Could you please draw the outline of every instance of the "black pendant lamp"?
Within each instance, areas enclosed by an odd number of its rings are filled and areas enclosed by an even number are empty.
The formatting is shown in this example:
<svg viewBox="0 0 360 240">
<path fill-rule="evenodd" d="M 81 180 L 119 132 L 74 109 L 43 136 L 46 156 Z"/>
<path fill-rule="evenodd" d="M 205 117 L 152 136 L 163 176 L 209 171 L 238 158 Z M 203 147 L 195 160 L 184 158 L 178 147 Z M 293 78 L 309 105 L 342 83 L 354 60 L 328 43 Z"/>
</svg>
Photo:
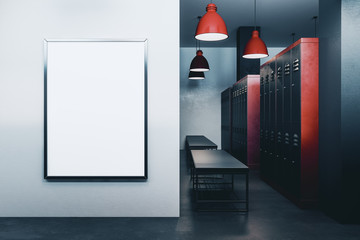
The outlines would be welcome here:
<svg viewBox="0 0 360 240">
<path fill-rule="evenodd" d="M 208 71 L 210 70 L 208 62 L 204 56 L 202 50 L 200 50 L 200 42 L 199 44 L 199 50 L 196 51 L 196 55 L 193 59 L 190 66 L 190 71 L 195 72 L 203 72 Z M 197 46 L 196 47 L 197 49 Z"/>
<path fill-rule="evenodd" d="M 205 75 L 204 72 L 194 72 L 190 71 L 189 74 L 188 78 L 191 80 L 201 80 L 205 79 Z"/>
<path fill-rule="evenodd" d="M 251 38 L 246 45 L 244 50 L 243 57 L 244 58 L 253 59 L 257 59 L 264 58 L 269 56 L 266 45 L 265 44 L 259 36 L 259 32 L 256 29 L 256 0 L 254 0 L 254 31 L 252 32 L 252 36 Z"/>
</svg>

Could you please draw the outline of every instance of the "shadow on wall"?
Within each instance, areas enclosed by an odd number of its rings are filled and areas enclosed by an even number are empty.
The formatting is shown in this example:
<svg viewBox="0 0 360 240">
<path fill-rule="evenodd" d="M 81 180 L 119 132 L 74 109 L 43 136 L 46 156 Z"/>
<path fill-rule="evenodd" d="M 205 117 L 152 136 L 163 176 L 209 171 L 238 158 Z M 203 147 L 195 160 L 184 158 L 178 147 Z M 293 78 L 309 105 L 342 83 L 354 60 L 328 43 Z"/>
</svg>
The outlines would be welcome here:
<svg viewBox="0 0 360 240">
<path fill-rule="evenodd" d="M 202 49 L 207 60 L 210 66 L 210 71 L 205 72 L 205 79 L 201 80 L 189 80 L 188 77 L 190 64 L 195 55 L 194 48 L 181 48 L 180 51 L 180 149 L 184 149 L 185 139 L 186 135 L 204 135 L 220 147 L 221 145 L 221 92 L 236 82 L 236 48 L 206 48 Z"/>
</svg>

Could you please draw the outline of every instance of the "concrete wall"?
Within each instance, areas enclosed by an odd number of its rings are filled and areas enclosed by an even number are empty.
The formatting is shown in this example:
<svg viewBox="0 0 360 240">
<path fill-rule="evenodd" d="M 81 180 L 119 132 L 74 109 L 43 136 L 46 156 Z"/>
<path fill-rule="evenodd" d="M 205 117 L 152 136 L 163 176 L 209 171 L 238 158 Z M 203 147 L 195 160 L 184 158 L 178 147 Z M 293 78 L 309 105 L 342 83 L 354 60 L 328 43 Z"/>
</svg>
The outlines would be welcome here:
<svg viewBox="0 0 360 240">
<path fill-rule="evenodd" d="M 268 52 L 269 56 L 265 58 L 260 59 L 260 65 L 264 64 L 265 63 L 275 56 L 287 47 L 268 47 Z"/>
<path fill-rule="evenodd" d="M 360 129 L 360 100 L 359 96 L 360 84 L 359 80 L 360 72 L 359 64 L 360 50 L 357 43 L 360 35 L 360 2 L 356 0 L 320 0 L 319 5 L 320 12 L 319 16 L 320 54 L 320 112 L 319 117 L 320 129 L 320 192 L 321 204 L 327 213 L 341 221 L 348 222 L 359 221 L 360 208 L 358 203 L 360 202 L 360 188 L 358 187 L 360 166 L 358 150 Z"/>
<path fill-rule="evenodd" d="M 154 1 L 137 0 L 133 1 L 101 0 L 51 0 L 0 0 L 0 196 L 0 217 L 11 216 L 108 216 L 179 216 L 179 48 L 179 1 L 158 0 Z M 44 158 L 43 130 L 44 126 L 43 97 L 43 38 L 75 39 L 80 38 L 110 38 L 115 39 L 148 38 L 148 85 L 149 94 L 148 104 L 149 144 L 148 159 L 149 179 L 145 182 L 48 182 L 43 179 Z"/>
<path fill-rule="evenodd" d="M 195 48 L 181 48 L 180 53 L 180 141 L 180 148 L 183 149 L 186 135 L 204 135 L 215 143 L 221 148 L 221 92 L 236 82 L 236 48 L 201 48 L 210 66 L 210 71 L 205 72 L 206 79 L 202 80 L 189 80 L 188 76 L 190 64 L 196 53 Z"/>
<path fill-rule="evenodd" d="M 344 184 L 344 204 L 346 213 L 348 218 L 357 219 L 356 221 L 360 224 L 360 205 L 360 188 L 358 185 L 360 182 L 360 163 L 359 146 L 360 142 L 359 138 L 360 134 L 360 100 L 359 96 L 360 86 L 360 66 L 359 62 L 360 56 L 360 48 L 358 45 L 358 40 L 360 36 L 360 2 L 357 0 L 342 0 L 341 17 L 341 105 L 341 142 L 342 151 Z"/>
</svg>

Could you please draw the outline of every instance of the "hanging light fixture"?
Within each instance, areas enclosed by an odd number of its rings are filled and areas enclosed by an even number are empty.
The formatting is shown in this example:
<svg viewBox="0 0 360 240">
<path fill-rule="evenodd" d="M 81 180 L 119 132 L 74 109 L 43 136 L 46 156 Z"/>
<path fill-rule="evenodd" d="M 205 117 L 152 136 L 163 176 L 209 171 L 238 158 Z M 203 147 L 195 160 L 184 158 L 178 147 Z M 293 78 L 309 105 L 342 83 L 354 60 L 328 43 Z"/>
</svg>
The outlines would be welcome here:
<svg viewBox="0 0 360 240">
<path fill-rule="evenodd" d="M 228 34 L 226 26 L 224 21 L 220 15 L 215 11 L 217 11 L 217 7 L 215 4 L 211 3 L 207 5 L 206 9 L 207 13 L 202 17 L 198 24 L 196 31 L 195 38 L 202 41 L 216 41 L 223 40 L 227 38 L 228 38 Z"/>
<path fill-rule="evenodd" d="M 243 58 L 254 59 L 258 59 L 270 56 L 268 54 L 267 48 L 265 44 L 261 39 L 259 36 L 259 32 L 256 29 L 256 0 L 254 0 L 254 31 L 252 32 L 252 36 L 251 38 L 246 45 L 243 54 Z"/>
<path fill-rule="evenodd" d="M 201 80 L 205 79 L 205 75 L 204 72 L 196 72 L 190 71 L 189 74 L 188 78 L 192 80 Z"/>
<path fill-rule="evenodd" d="M 193 59 L 190 66 L 190 71 L 195 72 L 201 72 L 208 71 L 210 70 L 208 62 L 204 56 L 202 50 L 200 50 L 200 42 L 199 44 L 199 50 L 196 51 L 196 55 Z M 196 50 L 197 48 L 197 44 L 196 45 Z M 197 43 L 197 39 L 196 42 Z"/>
<path fill-rule="evenodd" d="M 203 55 L 203 52 L 201 50 L 197 50 L 196 55 L 193 59 L 190 66 L 190 71 L 196 72 L 200 72 L 209 71 L 209 65 L 206 59 Z"/>
</svg>

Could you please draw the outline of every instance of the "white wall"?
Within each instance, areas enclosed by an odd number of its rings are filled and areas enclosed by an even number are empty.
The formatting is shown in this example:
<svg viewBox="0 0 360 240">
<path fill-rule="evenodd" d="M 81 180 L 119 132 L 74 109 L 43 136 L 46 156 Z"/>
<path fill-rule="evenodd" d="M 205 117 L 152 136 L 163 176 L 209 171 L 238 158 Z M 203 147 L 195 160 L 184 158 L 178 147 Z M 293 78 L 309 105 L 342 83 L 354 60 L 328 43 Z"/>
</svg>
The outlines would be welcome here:
<svg viewBox="0 0 360 240">
<path fill-rule="evenodd" d="M 0 0 L 0 216 L 156 216 L 179 216 L 179 66 L 179 1 L 159 0 L 155 1 L 139 0 L 128 1 L 106 0 L 32 0 Z M 43 38 L 148 38 L 148 48 L 149 130 L 149 147 L 148 156 L 149 178 L 147 182 L 48 182 L 43 179 L 43 149 Z"/>
<path fill-rule="evenodd" d="M 203 53 L 210 66 L 210 71 L 205 73 L 207 79 L 201 80 L 189 80 L 188 76 L 190 64 L 196 54 L 195 47 L 193 48 L 181 48 L 180 53 L 180 141 L 180 148 L 184 149 L 186 135 L 204 135 L 218 145 L 218 148 L 221 148 L 221 92 L 225 89 L 233 85 L 236 81 L 236 48 L 202 48 Z"/>
</svg>

